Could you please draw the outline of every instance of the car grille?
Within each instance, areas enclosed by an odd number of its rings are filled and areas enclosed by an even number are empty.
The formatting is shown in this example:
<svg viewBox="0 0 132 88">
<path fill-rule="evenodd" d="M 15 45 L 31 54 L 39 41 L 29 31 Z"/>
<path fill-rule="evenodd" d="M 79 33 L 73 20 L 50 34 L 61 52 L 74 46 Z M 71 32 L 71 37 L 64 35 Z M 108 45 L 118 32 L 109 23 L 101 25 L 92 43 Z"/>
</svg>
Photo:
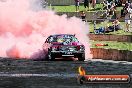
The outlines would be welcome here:
<svg viewBox="0 0 132 88">
<path fill-rule="evenodd" d="M 77 50 L 75 46 L 62 46 L 60 49 L 60 50 L 65 51 L 76 51 Z"/>
</svg>

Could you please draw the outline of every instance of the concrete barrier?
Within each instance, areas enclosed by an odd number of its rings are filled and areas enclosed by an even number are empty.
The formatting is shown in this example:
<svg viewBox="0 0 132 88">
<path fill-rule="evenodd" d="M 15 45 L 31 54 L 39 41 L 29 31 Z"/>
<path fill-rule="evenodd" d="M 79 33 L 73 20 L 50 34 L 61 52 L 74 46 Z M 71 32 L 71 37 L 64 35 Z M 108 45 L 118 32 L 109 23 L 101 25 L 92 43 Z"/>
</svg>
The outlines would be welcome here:
<svg viewBox="0 0 132 88">
<path fill-rule="evenodd" d="M 92 48 L 90 49 L 92 54 L 93 54 L 93 59 L 98 59 L 109 60 L 122 61 L 132 61 L 132 51 L 124 50 L 108 49 L 98 48 Z"/>
<path fill-rule="evenodd" d="M 86 20 L 89 21 L 96 20 L 100 21 L 98 20 L 102 21 L 104 20 L 98 19 L 101 15 L 102 14 L 105 12 L 103 11 L 94 12 L 96 11 L 92 12 L 86 12 Z M 65 14 L 69 17 L 73 17 L 74 16 L 79 17 L 80 16 L 79 12 L 58 12 L 55 14 L 61 15 Z M 120 18 L 121 16 L 121 12 L 119 11 L 115 12 L 117 13 L 117 17 L 119 18 L 119 21 L 124 21 L 124 18 L 122 18 L 124 17 Z"/>
<path fill-rule="evenodd" d="M 101 13 L 105 12 L 103 11 L 99 11 L 99 13 L 97 15 L 96 12 L 86 12 L 86 20 L 89 21 L 93 20 L 97 20 L 97 16 L 98 18 L 100 14 L 101 16 Z M 71 17 L 75 16 L 76 17 L 80 17 L 80 13 L 78 12 L 58 12 L 55 14 L 61 15 L 66 14 L 68 16 L 66 17 Z"/>
<path fill-rule="evenodd" d="M 96 40 L 103 41 L 112 41 L 125 42 L 132 42 L 132 36 L 130 35 L 111 35 L 97 34 L 88 34 L 88 35 L 91 41 L 92 40 L 98 41 Z"/>
<path fill-rule="evenodd" d="M 73 0 L 46 0 L 49 4 L 54 5 L 74 5 L 75 3 L 75 1 Z M 97 3 L 99 3 L 103 2 L 103 0 L 97 0 Z M 83 3 L 83 0 L 80 0 L 80 3 Z"/>
<path fill-rule="evenodd" d="M 74 5 L 75 1 L 74 3 L 74 0 L 45 0 L 49 3 L 47 4 L 56 5 Z"/>
</svg>

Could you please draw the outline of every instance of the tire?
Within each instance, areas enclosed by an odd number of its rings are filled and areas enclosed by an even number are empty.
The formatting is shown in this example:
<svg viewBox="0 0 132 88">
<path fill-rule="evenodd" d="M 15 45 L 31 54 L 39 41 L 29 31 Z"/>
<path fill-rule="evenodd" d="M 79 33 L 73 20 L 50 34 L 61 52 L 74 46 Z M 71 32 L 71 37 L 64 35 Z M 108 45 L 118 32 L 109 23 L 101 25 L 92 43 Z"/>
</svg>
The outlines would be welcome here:
<svg viewBox="0 0 132 88">
<path fill-rule="evenodd" d="M 53 61 L 55 60 L 55 57 L 50 53 L 52 52 L 48 51 L 48 60 Z"/>
<path fill-rule="evenodd" d="M 85 59 L 85 53 L 84 53 L 78 57 L 78 61 L 84 61 Z"/>
</svg>

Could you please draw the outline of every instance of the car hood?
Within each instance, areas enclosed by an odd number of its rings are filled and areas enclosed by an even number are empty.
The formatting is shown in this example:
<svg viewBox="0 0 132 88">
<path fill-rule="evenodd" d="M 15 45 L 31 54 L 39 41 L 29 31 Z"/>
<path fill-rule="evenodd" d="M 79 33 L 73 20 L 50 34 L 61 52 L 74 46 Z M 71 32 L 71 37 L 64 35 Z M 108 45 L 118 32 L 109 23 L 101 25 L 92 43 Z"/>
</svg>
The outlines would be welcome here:
<svg viewBox="0 0 132 88">
<path fill-rule="evenodd" d="M 69 45 L 73 46 L 80 45 L 84 45 L 79 42 L 75 42 L 65 43 L 61 42 L 63 43 L 58 42 L 54 42 L 50 44 L 55 45 Z"/>
</svg>

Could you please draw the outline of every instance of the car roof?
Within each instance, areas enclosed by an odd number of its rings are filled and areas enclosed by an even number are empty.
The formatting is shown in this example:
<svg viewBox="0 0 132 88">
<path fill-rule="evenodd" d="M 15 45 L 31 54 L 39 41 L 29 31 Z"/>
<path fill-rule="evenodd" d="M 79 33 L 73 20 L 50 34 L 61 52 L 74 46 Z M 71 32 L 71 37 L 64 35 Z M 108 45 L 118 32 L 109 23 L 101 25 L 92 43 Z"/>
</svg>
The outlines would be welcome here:
<svg viewBox="0 0 132 88">
<path fill-rule="evenodd" d="M 50 36 L 61 36 L 65 35 L 74 36 L 73 34 L 55 34 Z"/>
</svg>

